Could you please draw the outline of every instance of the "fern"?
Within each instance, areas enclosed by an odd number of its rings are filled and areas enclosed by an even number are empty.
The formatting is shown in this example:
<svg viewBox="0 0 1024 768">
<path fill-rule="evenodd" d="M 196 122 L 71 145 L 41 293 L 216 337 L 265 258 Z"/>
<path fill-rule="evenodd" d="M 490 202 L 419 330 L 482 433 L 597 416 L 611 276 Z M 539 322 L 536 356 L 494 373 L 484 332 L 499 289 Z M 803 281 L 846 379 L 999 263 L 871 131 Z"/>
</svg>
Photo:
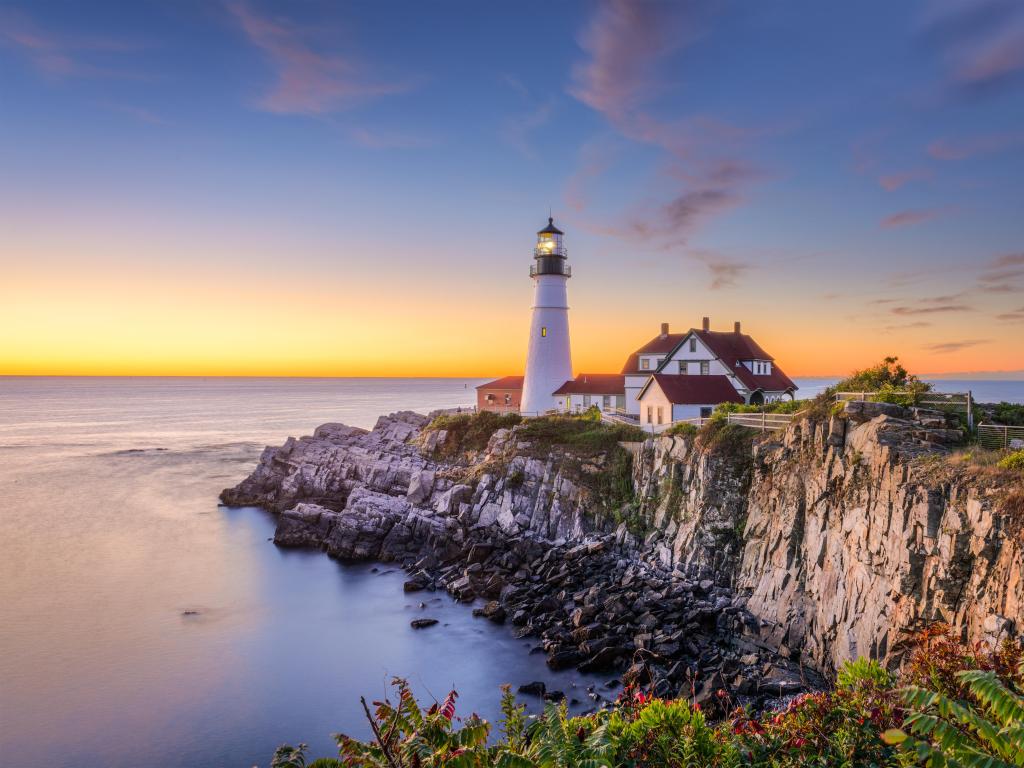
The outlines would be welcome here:
<svg viewBox="0 0 1024 768">
<path fill-rule="evenodd" d="M 966 768 L 1011 768 L 1024 766 L 1024 698 L 1010 689 L 991 671 L 970 670 L 957 672 L 956 679 L 977 703 L 958 701 L 944 694 L 913 686 L 903 689 L 903 699 L 910 713 L 904 723 L 905 730 L 891 730 L 883 734 L 883 739 L 914 755 L 929 766 L 962 766 Z"/>
</svg>

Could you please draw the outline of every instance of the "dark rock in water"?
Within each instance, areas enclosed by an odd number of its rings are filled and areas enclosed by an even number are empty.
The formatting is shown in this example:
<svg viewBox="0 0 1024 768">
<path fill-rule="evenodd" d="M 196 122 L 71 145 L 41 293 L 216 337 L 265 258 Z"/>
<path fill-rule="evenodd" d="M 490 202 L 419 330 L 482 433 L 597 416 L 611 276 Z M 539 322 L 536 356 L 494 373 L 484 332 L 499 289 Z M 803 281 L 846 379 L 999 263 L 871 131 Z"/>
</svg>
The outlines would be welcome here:
<svg viewBox="0 0 1024 768">
<path fill-rule="evenodd" d="M 540 681 L 535 681 L 518 686 L 518 692 L 523 694 L 537 696 L 543 696 L 546 691 L 546 686 L 544 682 Z"/>
<path fill-rule="evenodd" d="M 195 616 L 200 614 L 201 613 L 197 610 L 189 609 L 191 610 L 186 610 L 182 612 L 183 617 L 184 616 Z"/>
<path fill-rule="evenodd" d="M 557 690 L 545 692 L 542 697 L 545 701 L 554 702 L 560 702 L 566 699 L 564 692 Z"/>
<path fill-rule="evenodd" d="M 421 618 L 419 619 L 415 619 L 410 622 L 410 626 L 415 629 L 420 629 L 429 627 L 439 623 L 438 619 L 430 618 Z"/>
<path fill-rule="evenodd" d="M 582 656 L 580 652 L 574 649 L 567 649 L 558 651 L 549 655 L 547 659 L 547 665 L 553 670 L 560 670 L 575 666 L 582 660 Z"/>
<path fill-rule="evenodd" d="M 417 577 L 408 580 L 404 582 L 403 588 L 405 592 L 414 592 L 421 591 L 427 587 L 427 581 L 421 578 Z"/>
</svg>

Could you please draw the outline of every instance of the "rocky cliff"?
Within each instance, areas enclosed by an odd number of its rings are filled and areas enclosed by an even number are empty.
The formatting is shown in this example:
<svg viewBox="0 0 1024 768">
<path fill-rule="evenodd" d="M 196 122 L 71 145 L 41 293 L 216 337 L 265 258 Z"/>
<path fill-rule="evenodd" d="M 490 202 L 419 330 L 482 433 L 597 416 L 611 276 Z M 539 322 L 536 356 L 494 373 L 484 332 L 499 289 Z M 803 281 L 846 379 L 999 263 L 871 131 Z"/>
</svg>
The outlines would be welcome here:
<svg viewBox="0 0 1024 768">
<path fill-rule="evenodd" d="M 764 438 L 734 427 L 629 444 L 635 500 L 611 504 L 602 490 L 623 460 L 623 447 L 578 449 L 538 442 L 528 426 L 496 430 L 483 449 L 451 452 L 446 430 L 426 429 L 429 418 L 408 411 L 381 418 L 371 432 L 328 423 L 309 436 L 265 450 L 253 475 L 221 496 L 226 505 L 256 504 L 280 513 L 275 540 L 279 545 L 318 547 L 336 558 L 399 561 L 410 573 L 407 590 L 445 589 L 493 621 L 511 622 L 517 635 L 536 637 L 551 666 L 618 671 L 665 694 L 694 693 L 708 704 L 719 689 L 759 701 L 812 684 L 807 668 L 829 672 L 845 659 L 868 654 L 898 665 L 905 634 L 935 620 L 947 621 L 971 639 L 990 639 L 1021 629 L 1021 530 L 1013 508 L 1024 498 L 1019 479 L 948 459 L 959 434 L 941 415 L 857 402 L 841 415 L 798 419 L 786 431 Z"/>
<path fill-rule="evenodd" d="M 884 404 L 856 402 L 840 414 L 796 420 L 786 431 L 753 442 L 749 463 L 700 446 L 701 439 L 659 438 L 636 469 L 638 484 L 664 484 L 670 475 L 680 481 L 676 492 L 654 494 L 650 523 L 661 538 L 654 546 L 662 562 L 709 564 L 730 580 L 740 604 L 757 619 L 759 642 L 828 673 L 844 661 L 864 654 L 898 666 L 907 635 L 935 621 L 949 623 L 969 641 L 995 642 L 1003 635 L 1024 630 L 1024 548 L 1020 531 L 1024 485 L 1020 475 L 971 464 L 950 455 L 962 435 L 942 414 Z"/>
</svg>

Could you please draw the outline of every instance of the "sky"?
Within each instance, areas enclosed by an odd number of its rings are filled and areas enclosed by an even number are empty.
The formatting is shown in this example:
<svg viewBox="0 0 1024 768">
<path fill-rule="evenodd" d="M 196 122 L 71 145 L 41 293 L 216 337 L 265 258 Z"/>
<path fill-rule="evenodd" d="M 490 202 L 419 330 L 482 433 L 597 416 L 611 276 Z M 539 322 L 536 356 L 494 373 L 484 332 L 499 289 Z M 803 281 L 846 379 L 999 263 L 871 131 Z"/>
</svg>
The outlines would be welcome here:
<svg viewBox="0 0 1024 768">
<path fill-rule="evenodd" d="M 523 371 L 533 287 L 528 274 L 536 232 L 551 213 L 566 236 L 574 370 L 618 371 L 628 353 L 655 335 L 662 321 L 681 331 L 709 316 L 714 329 L 731 329 L 735 319 L 793 376 L 841 374 L 894 354 L 919 373 L 1024 370 L 1024 4 L 1014 0 L 826 3 L 672 2 L 328 2 L 321 0 L 148 0 L 77 2 L 0 0 L 0 374 L 488 376 Z"/>
</svg>

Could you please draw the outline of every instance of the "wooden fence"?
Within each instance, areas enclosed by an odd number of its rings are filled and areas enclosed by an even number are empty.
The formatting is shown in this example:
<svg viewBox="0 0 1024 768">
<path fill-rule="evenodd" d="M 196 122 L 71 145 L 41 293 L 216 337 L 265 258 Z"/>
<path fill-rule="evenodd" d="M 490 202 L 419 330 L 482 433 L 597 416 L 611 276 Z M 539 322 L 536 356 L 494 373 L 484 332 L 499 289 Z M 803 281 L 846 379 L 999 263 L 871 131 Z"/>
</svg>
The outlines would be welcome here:
<svg viewBox="0 0 1024 768">
<path fill-rule="evenodd" d="M 1024 449 L 1024 427 L 1009 426 L 988 424 L 980 424 L 977 429 L 977 436 L 978 444 L 987 448 L 999 450 L 1017 450 Z"/>
</svg>

